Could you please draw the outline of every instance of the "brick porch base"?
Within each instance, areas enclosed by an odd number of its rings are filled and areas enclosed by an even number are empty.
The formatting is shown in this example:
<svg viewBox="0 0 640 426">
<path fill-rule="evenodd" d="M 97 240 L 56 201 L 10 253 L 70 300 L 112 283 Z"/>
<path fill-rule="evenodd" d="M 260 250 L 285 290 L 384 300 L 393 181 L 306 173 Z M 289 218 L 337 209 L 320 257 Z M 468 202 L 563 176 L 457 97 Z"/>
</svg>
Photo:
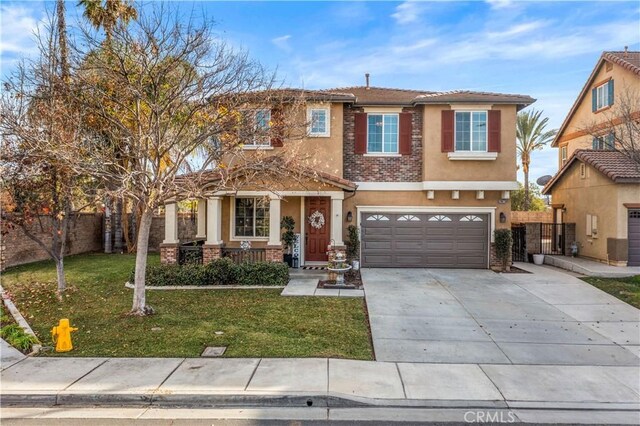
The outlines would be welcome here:
<svg viewBox="0 0 640 426">
<path fill-rule="evenodd" d="M 160 256 L 162 264 L 178 264 L 179 248 L 179 244 L 166 244 L 162 243 L 164 244 L 160 244 Z"/>
</svg>

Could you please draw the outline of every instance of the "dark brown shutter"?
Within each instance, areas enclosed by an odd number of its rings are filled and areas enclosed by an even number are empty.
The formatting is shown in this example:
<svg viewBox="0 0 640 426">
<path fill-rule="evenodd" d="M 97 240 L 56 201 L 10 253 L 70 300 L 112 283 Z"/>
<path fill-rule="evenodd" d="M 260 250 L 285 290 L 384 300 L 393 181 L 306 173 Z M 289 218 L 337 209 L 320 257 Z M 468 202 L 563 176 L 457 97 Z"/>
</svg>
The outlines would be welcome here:
<svg viewBox="0 0 640 426">
<path fill-rule="evenodd" d="M 501 152 L 501 111 L 497 110 L 488 110 L 488 152 Z"/>
<path fill-rule="evenodd" d="M 271 111 L 271 120 L 272 124 L 271 129 L 271 147 L 283 147 L 283 133 L 284 129 L 283 120 L 283 112 L 281 108 L 273 108 Z"/>
<path fill-rule="evenodd" d="M 367 113 L 354 113 L 355 121 L 354 131 L 355 135 L 355 147 L 354 152 L 357 154 L 365 154 L 367 151 Z"/>
<path fill-rule="evenodd" d="M 408 112 L 403 112 L 399 114 L 399 153 L 402 155 L 411 155 L 412 151 L 412 113 Z"/>
<path fill-rule="evenodd" d="M 454 123 L 455 111 L 451 110 L 443 110 L 441 116 L 441 152 L 454 152 Z"/>
</svg>

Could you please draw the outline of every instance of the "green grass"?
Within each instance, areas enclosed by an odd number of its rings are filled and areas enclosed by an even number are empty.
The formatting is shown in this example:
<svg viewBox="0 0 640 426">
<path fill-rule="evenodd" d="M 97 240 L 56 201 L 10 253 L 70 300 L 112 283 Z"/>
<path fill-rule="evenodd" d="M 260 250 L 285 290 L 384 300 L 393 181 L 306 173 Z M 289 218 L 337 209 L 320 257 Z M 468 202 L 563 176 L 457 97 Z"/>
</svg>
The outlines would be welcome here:
<svg viewBox="0 0 640 426">
<path fill-rule="evenodd" d="M 228 346 L 225 357 L 332 357 L 358 359 L 373 359 L 363 300 L 356 298 L 280 297 L 281 289 L 239 290 L 199 290 L 147 291 L 147 303 L 155 308 L 157 314 L 147 317 L 127 317 L 132 301 L 132 290 L 123 287 L 134 264 L 134 255 L 85 254 L 66 258 L 65 265 L 68 289 L 61 302 L 56 298 L 55 265 L 51 262 L 40 262 L 9 269 L 2 274 L 3 286 L 13 294 L 15 302 L 44 345 L 52 345 L 50 331 L 60 318 L 69 318 L 72 326 L 80 328 L 72 334 L 74 351 L 59 356 L 96 356 L 197 357 L 206 346 Z M 149 263 L 159 263 L 158 255 L 150 255 Z M 158 326 L 161 330 L 151 331 Z"/>
<path fill-rule="evenodd" d="M 623 278 L 611 278 L 589 277 L 582 278 L 583 280 L 596 287 L 635 307 L 640 309 L 640 275 Z"/>
</svg>

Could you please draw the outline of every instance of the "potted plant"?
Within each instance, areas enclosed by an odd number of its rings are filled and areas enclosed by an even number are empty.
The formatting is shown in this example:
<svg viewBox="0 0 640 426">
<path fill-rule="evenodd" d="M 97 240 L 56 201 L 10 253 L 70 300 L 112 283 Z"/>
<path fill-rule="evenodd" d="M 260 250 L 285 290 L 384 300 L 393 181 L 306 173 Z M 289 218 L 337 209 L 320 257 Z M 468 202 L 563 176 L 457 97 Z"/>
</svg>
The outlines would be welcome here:
<svg viewBox="0 0 640 426">
<path fill-rule="evenodd" d="M 501 272 L 509 271 L 510 269 L 509 261 L 512 250 L 513 239 L 512 238 L 512 233 L 510 229 L 499 229 L 494 231 L 494 236 L 496 257 L 500 260 L 501 264 Z"/>
<path fill-rule="evenodd" d="M 357 227 L 353 225 L 349 225 L 347 229 L 348 231 L 347 254 L 348 259 L 350 260 L 352 264 L 353 270 L 359 270 L 359 259 L 360 247 L 359 232 Z"/>
<path fill-rule="evenodd" d="M 288 264 L 289 268 L 293 266 L 293 247 L 296 240 L 296 236 L 294 232 L 295 224 L 295 220 L 290 216 L 284 216 L 281 220 L 281 229 L 285 230 L 281 236 L 284 246 L 285 252 L 283 256 L 284 262 Z"/>
</svg>

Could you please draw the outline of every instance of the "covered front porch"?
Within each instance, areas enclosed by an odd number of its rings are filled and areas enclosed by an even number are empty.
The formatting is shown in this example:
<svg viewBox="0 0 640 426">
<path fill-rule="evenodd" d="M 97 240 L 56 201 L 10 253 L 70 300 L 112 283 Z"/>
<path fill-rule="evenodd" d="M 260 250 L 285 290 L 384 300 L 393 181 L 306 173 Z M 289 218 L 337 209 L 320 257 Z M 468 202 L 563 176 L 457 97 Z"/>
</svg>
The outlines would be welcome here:
<svg viewBox="0 0 640 426">
<path fill-rule="evenodd" d="M 345 224 L 343 217 L 343 202 L 346 192 L 341 188 L 327 188 L 331 190 L 293 190 L 273 192 L 267 191 L 220 191 L 196 200 L 197 207 L 196 220 L 197 232 L 194 241 L 187 241 L 178 234 L 178 208 L 177 201 L 165 204 L 165 236 L 160 248 L 161 262 L 167 264 L 179 263 L 181 250 L 201 251 L 202 262 L 207 263 L 222 257 L 231 257 L 235 262 L 250 261 L 282 262 L 285 249 L 282 239 L 281 219 L 287 215 L 295 221 L 294 232 L 297 238 L 293 246 L 285 250 L 295 258 L 294 265 L 299 266 L 326 263 L 329 246 L 333 249 L 344 249 L 343 228 Z M 191 248 L 180 246 L 190 242 Z"/>
</svg>

